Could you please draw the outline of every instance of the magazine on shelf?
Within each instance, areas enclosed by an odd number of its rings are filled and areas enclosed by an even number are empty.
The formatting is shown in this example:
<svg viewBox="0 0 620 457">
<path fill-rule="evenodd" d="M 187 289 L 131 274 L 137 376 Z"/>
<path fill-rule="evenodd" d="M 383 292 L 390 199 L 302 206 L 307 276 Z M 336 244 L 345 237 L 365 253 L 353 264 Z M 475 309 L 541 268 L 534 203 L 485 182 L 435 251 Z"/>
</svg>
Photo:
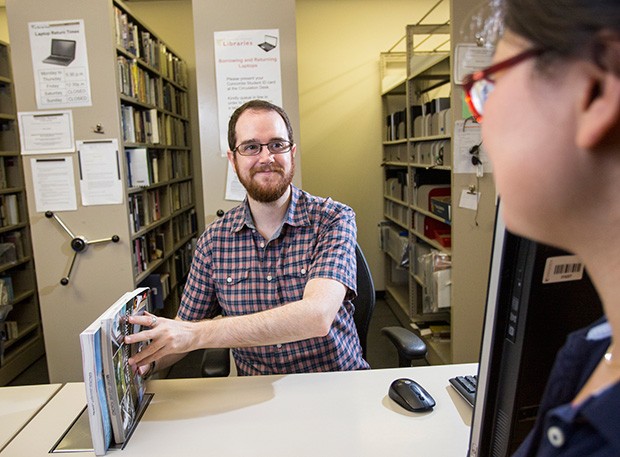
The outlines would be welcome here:
<svg viewBox="0 0 620 457">
<path fill-rule="evenodd" d="M 129 345 L 124 344 L 124 336 L 141 330 L 140 325 L 128 325 L 127 316 L 133 314 L 139 314 L 151 309 L 150 305 L 149 288 L 142 287 L 127 293 L 121 297 L 80 334 L 80 342 L 89 421 L 93 447 L 96 455 L 105 455 L 109 448 L 121 446 L 128 437 L 137 421 L 146 401 L 144 392 L 145 384 L 141 376 L 135 373 L 127 361 L 132 355 L 141 350 L 144 343 Z"/>
<path fill-rule="evenodd" d="M 129 345 L 124 343 L 125 336 L 141 331 L 141 326 L 129 324 L 127 318 L 131 315 L 139 315 L 150 309 L 149 302 L 149 288 L 137 288 L 131 293 L 124 295 L 122 300 L 117 301 L 108 314 L 104 315 L 101 321 L 103 365 L 108 404 L 114 439 L 117 444 L 123 443 L 127 438 L 138 417 L 138 413 L 144 396 L 145 386 L 144 379 L 127 363 L 130 357 L 140 351 L 145 343 L 141 343 Z"/>
</svg>

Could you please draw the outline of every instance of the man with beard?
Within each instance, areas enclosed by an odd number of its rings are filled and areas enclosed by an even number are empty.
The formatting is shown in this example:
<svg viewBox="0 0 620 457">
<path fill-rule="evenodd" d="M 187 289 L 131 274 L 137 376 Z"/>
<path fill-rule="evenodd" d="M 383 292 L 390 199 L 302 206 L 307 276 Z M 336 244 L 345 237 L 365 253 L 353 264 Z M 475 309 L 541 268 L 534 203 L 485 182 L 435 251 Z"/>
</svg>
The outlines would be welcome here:
<svg viewBox="0 0 620 457">
<path fill-rule="evenodd" d="M 132 322 L 151 328 L 127 338 L 129 343 L 151 339 L 151 345 L 130 360 L 146 374 L 176 362 L 190 351 L 203 348 L 232 348 L 239 375 L 249 375 L 365 369 L 370 367 L 363 358 L 354 320 L 351 299 L 355 297 L 356 281 L 355 241 L 356 237 L 355 215 L 351 208 L 330 199 L 313 196 L 292 185 L 296 147 L 289 118 L 281 108 L 265 101 L 253 100 L 238 108 L 231 116 L 228 133 L 228 157 L 247 193 L 246 200 L 209 226 L 199 239 L 177 317 L 173 320 L 158 318 L 149 314 L 132 318 Z"/>
</svg>

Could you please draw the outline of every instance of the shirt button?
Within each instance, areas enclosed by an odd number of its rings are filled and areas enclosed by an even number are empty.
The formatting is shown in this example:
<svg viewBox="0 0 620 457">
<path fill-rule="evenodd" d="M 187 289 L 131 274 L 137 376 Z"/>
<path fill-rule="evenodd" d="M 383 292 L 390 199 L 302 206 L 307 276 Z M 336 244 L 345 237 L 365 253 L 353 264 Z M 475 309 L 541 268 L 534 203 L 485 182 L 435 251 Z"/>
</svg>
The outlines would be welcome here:
<svg viewBox="0 0 620 457">
<path fill-rule="evenodd" d="M 266 281 L 270 281 L 274 278 L 270 275 L 268 275 L 266 279 L 268 280 Z"/>
<path fill-rule="evenodd" d="M 307 271 L 306 270 L 305 268 L 302 268 L 300 272 L 301 272 L 302 275 L 305 275 Z"/>
<path fill-rule="evenodd" d="M 282 344 L 278 344 L 275 346 L 279 349 L 282 348 Z"/>
<path fill-rule="evenodd" d="M 547 437 L 552 446 L 556 448 L 562 447 L 565 441 L 564 433 L 559 427 L 555 426 L 551 426 L 547 431 Z"/>
<path fill-rule="evenodd" d="M 260 242 L 259 246 L 262 248 L 266 247 L 265 246 L 264 242 Z"/>
<path fill-rule="evenodd" d="M 228 282 L 226 283 L 232 283 L 232 281 L 233 281 L 231 277 L 227 277 L 226 281 Z"/>
</svg>

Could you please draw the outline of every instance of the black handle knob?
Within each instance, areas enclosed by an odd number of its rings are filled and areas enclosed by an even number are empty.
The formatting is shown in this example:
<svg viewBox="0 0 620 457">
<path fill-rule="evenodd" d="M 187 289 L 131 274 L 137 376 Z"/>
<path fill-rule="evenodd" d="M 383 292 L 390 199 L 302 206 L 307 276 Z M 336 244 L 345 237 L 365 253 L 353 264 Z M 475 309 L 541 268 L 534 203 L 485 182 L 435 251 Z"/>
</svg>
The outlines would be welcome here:
<svg viewBox="0 0 620 457">
<path fill-rule="evenodd" d="M 53 212 L 51 211 L 47 211 L 46 210 L 45 215 L 48 218 L 52 218 L 53 216 Z"/>
<path fill-rule="evenodd" d="M 216 211 L 216 215 L 219 217 L 221 217 L 225 214 L 224 210 L 220 209 Z"/>
<path fill-rule="evenodd" d="M 66 277 L 64 277 L 60 280 L 60 284 L 64 286 L 68 285 L 69 281 L 70 280 Z"/>
<path fill-rule="evenodd" d="M 80 252 L 84 251 L 87 247 L 87 244 L 83 239 L 79 238 L 74 238 L 71 242 L 71 246 L 74 251 L 76 252 Z"/>
</svg>

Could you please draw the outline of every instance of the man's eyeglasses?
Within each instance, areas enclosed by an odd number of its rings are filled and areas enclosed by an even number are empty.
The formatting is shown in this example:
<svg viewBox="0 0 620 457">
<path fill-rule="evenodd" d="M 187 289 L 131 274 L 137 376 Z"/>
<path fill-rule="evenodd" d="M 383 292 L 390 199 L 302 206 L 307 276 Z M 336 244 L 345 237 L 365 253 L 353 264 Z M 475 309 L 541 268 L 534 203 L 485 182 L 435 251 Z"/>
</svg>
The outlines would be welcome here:
<svg viewBox="0 0 620 457">
<path fill-rule="evenodd" d="M 545 51 L 538 49 L 529 49 L 510 58 L 495 64 L 487 68 L 468 75 L 465 78 L 463 85 L 466 95 L 466 101 L 472 114 L 477 122 L 481 122 L 484 114 L 484 105 L 489 95 L 494 88 L 495 82 L 490 76 L 498 71 L 507 69 L 521 62 L 539 55 Z"/>
<path fill-rule="evenodd" d="M 265 145 L 271 154 L 281 154 L 286 153 L 290 151 L 294 143 L 287 141 L 278 140 L 274 140 L 264 144 L 257 142 L 251 142 L 243 143 L 237 146 L 233 151 L 238 153 L 244 156 L 252 156 L 259 155 Z"/>
</svg>

